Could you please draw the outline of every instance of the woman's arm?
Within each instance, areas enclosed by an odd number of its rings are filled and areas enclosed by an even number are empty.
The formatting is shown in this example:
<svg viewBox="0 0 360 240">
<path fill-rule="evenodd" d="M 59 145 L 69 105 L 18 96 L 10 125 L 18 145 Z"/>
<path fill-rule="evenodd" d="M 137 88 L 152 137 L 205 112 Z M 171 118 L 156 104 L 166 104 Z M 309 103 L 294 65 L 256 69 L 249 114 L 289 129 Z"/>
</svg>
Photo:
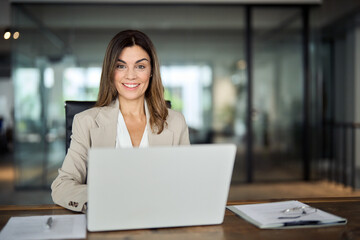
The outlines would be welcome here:
<svg viewBox="0 0 360 240">
<path fill-rule="evenodd" d="M 182 125 L 180 136 L 180 145 L 190 145 L 189 134 L 189 130 L 184 117 L 181 113 L 181 118 L 182 122 L 181 127 Z"/>
<path fill-rule="evenodd" d="M 86 210 L 87 196 L 87 187 L 86 183 L 87 169 L 87 152 L 90 147 L 90 136 L 89 125 L 86 120 L 86 116 L 82 117 L 75 115 L 73 123 L 71 142 L 69 149 L 62 166 L 59 170 L 59 174 L 51 185 L 53 201 L 57 204 L 71 210 L 81 212 Z"/>
</svg>

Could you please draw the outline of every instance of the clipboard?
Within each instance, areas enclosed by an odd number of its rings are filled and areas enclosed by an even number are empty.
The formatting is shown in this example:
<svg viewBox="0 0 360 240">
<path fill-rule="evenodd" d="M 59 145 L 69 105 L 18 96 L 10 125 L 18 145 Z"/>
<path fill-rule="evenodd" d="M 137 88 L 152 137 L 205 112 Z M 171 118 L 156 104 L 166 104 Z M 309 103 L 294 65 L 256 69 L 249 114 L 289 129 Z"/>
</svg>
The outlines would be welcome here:
<svg viewBox="0 0 360 240">
<path fill-rule="evenodd" d="M 295 200 L 290 201 L 286 201 L 269 203 L 228 206 L 227 208 L 247 221 L 255 225 L 261 229 L 284 229 L 295 228 L 316 227 L 320 227 L 340 225 L 344 225 L 347 223 L 347 219 L 340 217 L 310 206 Z M 300 210 L 297 215 L 289 214 L 292 210 L 296 210 Z M 306 212 L 305 209 L 315 209 L 312 211 Z"/>
<path fill-rule="evenodd" d="M 15 217 L 11 217 L 5 226 L 0 233 L 0 240 L 7 240 L 40 239 L 82 239 L 86 238 L 86 219 L 85 214 L 74 214 L 72 215 L 53 215 L 37 216 Z"/>
</svg>

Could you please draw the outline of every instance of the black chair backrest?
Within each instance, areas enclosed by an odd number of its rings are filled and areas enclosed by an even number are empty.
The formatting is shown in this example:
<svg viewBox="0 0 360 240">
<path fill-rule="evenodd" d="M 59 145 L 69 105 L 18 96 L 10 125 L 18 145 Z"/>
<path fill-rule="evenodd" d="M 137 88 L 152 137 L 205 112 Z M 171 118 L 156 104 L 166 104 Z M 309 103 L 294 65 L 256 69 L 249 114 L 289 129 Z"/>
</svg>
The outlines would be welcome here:
<svg viewBox="0 0 360 240">
<path fill-rule="evenodd" d="M 65 105 L 66 125 L 66 139 L 65 137 L 66 150 L 65 152 L 66 154 L 70 145 L 72 130 L 72 126 L 74 115 L 90 108 L 94 106 L 96 102 L 97 101 L 65 101 Z M 171 109 L 171 103 L 170 101 L 166 101 L 167 107 Z"/>
<path fill-rule="evenodd" d="M 65 105 L 66 125 L 66 154 L 69 148 L 71 139 L 70 139 L 72 132 L 72 126 L 74 115 L 78 113 L 88 109 L 94 106 L 96 102 L 94 101 L 65 101 Z"/>
</svg>

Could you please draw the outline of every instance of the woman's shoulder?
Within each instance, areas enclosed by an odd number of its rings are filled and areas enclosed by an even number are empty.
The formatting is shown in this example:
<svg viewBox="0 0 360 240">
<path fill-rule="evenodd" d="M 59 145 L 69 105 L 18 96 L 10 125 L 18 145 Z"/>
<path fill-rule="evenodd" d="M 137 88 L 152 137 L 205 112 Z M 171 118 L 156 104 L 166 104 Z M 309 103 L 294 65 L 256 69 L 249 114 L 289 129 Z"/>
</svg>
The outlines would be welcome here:
<svg viewBox="0 0 360 240">
<path fill-rule="evenodd" d="M 175 123 L 182 124 L 186 124 L 185 121 L 185 119 L 182 113 L 179 112 L 171 109 L 168 109 L 168 113 L 167 122 L 169 124 L 177 124 Z"/>
<path fill-rule="evenodd" d="M 118 107 L 112 104 L 111 104 L 107 106 L 97 107 L 93 107 L 79 113 L 74 116 L 74 121 L 79 121 L 83 124 L 93 126 L 94 123 L 95 125 L 95 122 L 99 123 L 99 121 L 102 122 L 105 120 L 105 122 L 112 121 L 117 115 L 119 111 Z M 117 122 L 117 117 L 116 120 Z"/>
<path fill-rule="evenodd" d="M 99 114 L 107 114 L 110 112 L 117 111 L 118 109 L 118 105 L 116 105 L 116 101 L 114 101 L 109 104 L 110 105 L 105 106 L 97 107 L 96 106 L 83 111 L 77 114 L 76 113 L 77 118 L 91 118 L 95 119 Z"/>
<path fill-rule="evenodd" d="M 91 118 L 95 119 L 99 113 L 102 107 L 93 107 L 89 109 L 88 109 L 76 114 L 75 117 L 79 119 L 82 119 Z"/>
</svg>

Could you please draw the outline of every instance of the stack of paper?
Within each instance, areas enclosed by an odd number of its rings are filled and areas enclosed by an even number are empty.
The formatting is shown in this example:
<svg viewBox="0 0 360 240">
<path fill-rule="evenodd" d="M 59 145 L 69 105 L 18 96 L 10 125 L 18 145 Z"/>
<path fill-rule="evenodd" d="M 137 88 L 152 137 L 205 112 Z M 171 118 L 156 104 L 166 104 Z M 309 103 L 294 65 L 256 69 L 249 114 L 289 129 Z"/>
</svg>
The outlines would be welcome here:
<svg viewBox="0 0 360 240">
<path fill-rule="evenodd" d="M 11 217 L 7 224 L 5 226 L 0 233 L 0 240 L 7 240 L 44 239 L 82 239 L 86 238 L 86 218 L 84 214 L 74 214 L 72 215 L 56 215 L 40 216 L 18 217 Z M 49 222 L 49 217 L 51 219 Z"/>
<path fill-rule="evenodd" d="M 258 204 L 251 204 L 243 205 L 229 206 L 228 209 L 255 225 L 262 229 L 283 228 L 312 227 L 340 225 L 346 224 L 347 220 L 329 213 L 323 211 L 319 209 L 313 209 L 313 211 L 306 212 L 306 210 L 297 214 L 288 214 L 293 210 L 310 209 L 311 207 L 298 201 L 284 201 L 282 202 L 278 202 Z"/>
</svg>

